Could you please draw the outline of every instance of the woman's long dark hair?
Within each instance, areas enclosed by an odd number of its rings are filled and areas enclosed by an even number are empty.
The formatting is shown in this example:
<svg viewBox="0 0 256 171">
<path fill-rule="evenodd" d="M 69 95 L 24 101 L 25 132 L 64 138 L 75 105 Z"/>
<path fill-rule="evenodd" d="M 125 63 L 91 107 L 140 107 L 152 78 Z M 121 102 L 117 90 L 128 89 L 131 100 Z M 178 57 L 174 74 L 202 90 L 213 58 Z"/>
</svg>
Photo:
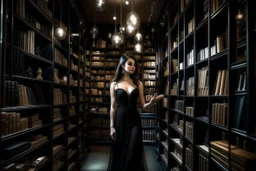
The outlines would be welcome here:
<svg viewBox="0 0 256 171">
<path fill-rule="evenodd" d="M 119 63 L 115 72 L 114 76 L 112 80 L 112 82 L 116 82 L 116 83 L 120 81 L 123 77 L 123 74 L 122 69 L 123 71 L 122 65 L 124 66 L 128 59 L 128 58 L 132 58 L 135 62 L 135 66 L 136 66 L 135 70 L 133 74 L 130 74 L 130 77 L 135 85 L 138 87 L 138 80 L 137 76 L 138 70 L 138 63 L 136 59 L 132 54 L 127 54 L 128 53 L 124 54 L 124 55 L 120 57 Z"/>
</svg>

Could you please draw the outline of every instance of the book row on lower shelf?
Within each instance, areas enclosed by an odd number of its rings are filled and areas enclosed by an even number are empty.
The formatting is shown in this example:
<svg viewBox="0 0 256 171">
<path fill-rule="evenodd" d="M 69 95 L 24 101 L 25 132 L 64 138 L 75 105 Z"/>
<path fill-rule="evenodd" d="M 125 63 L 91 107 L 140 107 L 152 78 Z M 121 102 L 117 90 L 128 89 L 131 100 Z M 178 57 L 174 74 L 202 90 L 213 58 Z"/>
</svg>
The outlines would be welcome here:
<svg viewBox="0 0 256 171">
<path fill-rule="evenodd" d="M 91 107 L 90 112 L 92 115 L 95 114 L 104 114 L 108 115 L 110 112 L 109 107 L 101 107 L 104 105 L 106 106 L 107 104 L 108 106 L 111 104 L 107 101 L 104 101 L 104 104 L 101 100 L 99 101 L 92 101 L 99 104 L 100 105 L 97 105 L 91 104 Z M 142 113 L 155 113 L 156 111 L 156 106 L 152 106 L 151 108 L 143 109 L 139 108 L 139 112 Z"/>
<path fill-rule="evenodd" d="M 90 139 L 95 140 L 110 140 L 110 130 L 108 126 L 108 129 L 104 129 L 90 130 Z M 155 141 L 156 136 L 155 133 L 155 129 L 143 129 L 142 132 L 142 139 L 145 140 Z"/>
<path fill-rule="evenodd" d="M 109 128 L 110 124 L 110 120 L 109 117 L 95 117 L 91 118 L 90 122 L 90 126 L 93 127 L 104 127 Z M 156 120 L 153 118 L 141 118 L 141 123 L 143 127 L 154 127 L 152 128 L 156 127 Z"/>
<path fill-rule="evenodd" d="M 196 149 L 193 148 L 192 144 L 188 143 L 186 146 L 184 156 L 183 155 L 183 145 L 184 143 L 181 136 L 181 139 L 177 138 L 170 138 L 170 145 L 168 148 L 168 138 L 164 141 L 160 141 L 164 149 L 163 150 L 164 163 L 168 166 L 168 160 L 169 156 L 174 159 L 178 162 L 178 166 L 179 170 L 184 161 L 185 166 L 191 170 L 193 169 L 193 164 L 197 165 L 198 170 L 202 170 L 203 171 L 208 170 L 209 164 L 208 159 L 209 161 L 209 154 L 211 154 L 211 159 L 215 162 L 220 164 L 220 167 L 224 168 L 224 170 L 228 170 L 229 166 L 233 170 L 251 170 L 256 160 L 256 156 L 255 153 L 250 152 L 242 148 L 237 145 L 229 145 L 228 141 L 224 140 L 218 140 L 210 141 L 211 149 L 207 146 L 203 145 L 197 145 Z M 195 149 L 197 151 L 194 156 L 193 153 Z M 198 159 L 193 160 L 195 156 Z M 193 163 L 197 161 L 199 163 Z M 168 153 L 169 150 L 170 155 Z M 173 163 L 170 165 L 174 165 Z"/>
</svg>

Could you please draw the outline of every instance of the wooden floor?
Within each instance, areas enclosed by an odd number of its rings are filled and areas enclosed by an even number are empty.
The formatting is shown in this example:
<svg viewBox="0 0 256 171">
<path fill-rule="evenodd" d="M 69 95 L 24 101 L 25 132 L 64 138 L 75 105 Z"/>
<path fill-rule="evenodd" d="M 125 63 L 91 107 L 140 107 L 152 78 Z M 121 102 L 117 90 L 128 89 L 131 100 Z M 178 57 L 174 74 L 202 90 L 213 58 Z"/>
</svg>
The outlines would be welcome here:
<svg viewBox="0 0 256 171">
<path fill-rule="evenodd" d="M 109 158 L 110 150 L 110 146 L 91 146 L 91 151 L 88 156 L 87 160 L 85 161 L 81 169 L 81 171 L 106 171 L 107 169 Z M 155 150 L 155 146 L 144 146 L 144 149 L 147 163 L 148 171 L 162 171 L 162 169 L 160 165 L 157 161 L 157 156 Z"/>
</svg>

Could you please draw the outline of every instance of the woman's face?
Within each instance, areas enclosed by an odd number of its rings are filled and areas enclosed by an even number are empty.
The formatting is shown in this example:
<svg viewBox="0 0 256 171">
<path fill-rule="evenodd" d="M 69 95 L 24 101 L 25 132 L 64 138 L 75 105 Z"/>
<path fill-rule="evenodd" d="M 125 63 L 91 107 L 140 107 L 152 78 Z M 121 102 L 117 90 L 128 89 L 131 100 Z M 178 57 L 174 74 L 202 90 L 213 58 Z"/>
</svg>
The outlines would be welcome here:
<svg viewBox="0 0 256 171">
<path fill-rule="evenodd" d="M 133 74 L 134 73 L 136 68 L 136 64 L 134 60 L 135 59 L 129 58 L 128 59 L 123 67 L 124 67 L 124 70 L 130 74 Z"/>
</svg>

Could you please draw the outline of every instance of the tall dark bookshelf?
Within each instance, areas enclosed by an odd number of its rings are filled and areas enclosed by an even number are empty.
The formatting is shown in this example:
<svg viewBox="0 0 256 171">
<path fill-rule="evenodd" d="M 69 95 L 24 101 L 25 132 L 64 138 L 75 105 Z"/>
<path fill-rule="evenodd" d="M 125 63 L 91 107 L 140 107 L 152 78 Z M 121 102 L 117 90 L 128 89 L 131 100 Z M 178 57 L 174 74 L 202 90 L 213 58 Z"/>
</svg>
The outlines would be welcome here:
<svg viewBox="0 0 256 171">
<path fill-rule="evenodd" d="M 250 167 L 255 167 L 255 121 L 253 104 L 255 92 L 255 40 L 255 16 L 252 12 L 256 5 L 255 2 L 248 0 L 220 1 L 222 0 L 177 0 L 170 2 L 165 0 L 165 5 L 161 12 L 158 34 L 160 40 L 158 41 L 159 59 L 157 59 L 157 73 L 159 77 L 157 85 L 166 96 L 160 109 L 158 117 L 159 125 L 158 137 L 160 142 L 158 148 L 159 159 L 166 170 L 228 170 L 239 169 L 250 170 Z"/>
<path fill-rule="evenodd" d="M 86 51 L 84 25 L 81 24 L 81 17 L 77 15 L 75 7 L 71 4 L 68 5 L 59 0 L 41 1 L 36 0 L 20 1 L 13 0 L 9 1 L 1 1 L 2 16 L 1 32 L 3 39 L 1 61 L 1 100 L 1 157 L 0 169 L 19 167 L 27 170 L 31 167 L 36 167 L 37 170 L 73 170 L 80 167 L 82 162 L 86 158 L 87 140 L 87 124 L 85 107 L 85 82 L 85 60 L 84 55 Z M 62 25 L 65 29 L 67 33 L 66 39 L 62 41 L 56 39 L 54 35 L 54 29 L 60 25 L 60 8 L 62 11 Z M 33 161 L 42 156 L 46 157 L 42 161 L 35 166 L 32 166 Z M 72 33 L 78 33 L 78 37 L 73 36 Z M 38 76 L 42 71 L 42 79 Z M 73 81 L 71 78 L 72 73 Z"/>
</svg>

